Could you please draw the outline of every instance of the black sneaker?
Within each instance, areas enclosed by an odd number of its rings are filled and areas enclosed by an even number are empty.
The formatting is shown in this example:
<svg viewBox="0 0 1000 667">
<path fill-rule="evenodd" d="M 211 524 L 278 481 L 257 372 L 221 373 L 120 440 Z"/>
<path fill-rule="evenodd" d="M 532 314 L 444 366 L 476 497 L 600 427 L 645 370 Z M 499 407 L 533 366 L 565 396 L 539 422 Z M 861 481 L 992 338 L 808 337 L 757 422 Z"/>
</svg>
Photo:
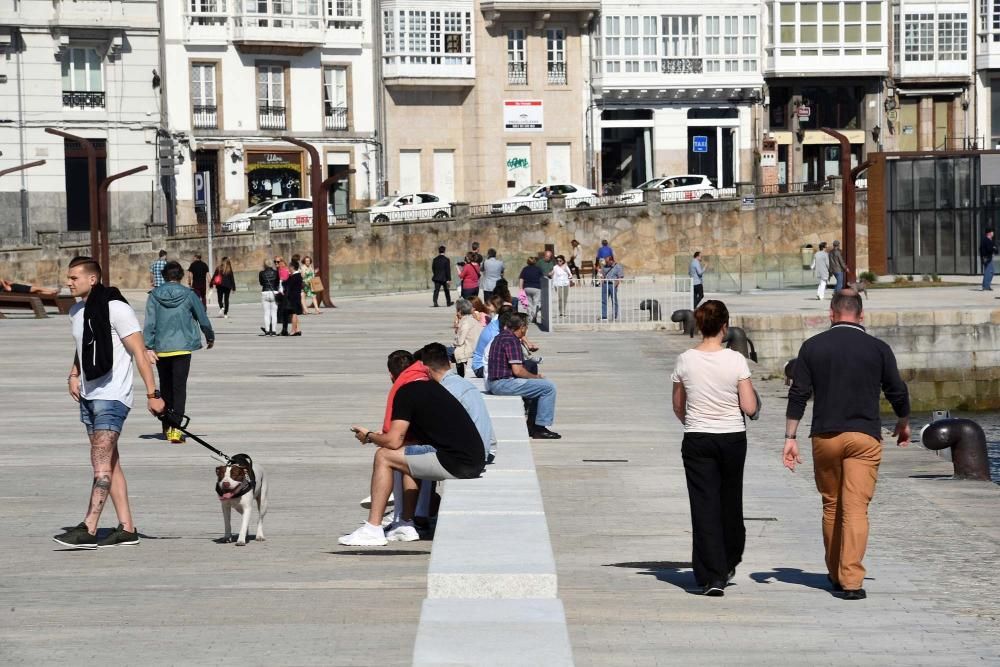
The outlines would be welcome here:
<svg viewBox="0 0 1000 667">
<path fill-rule="evenodd" d="M 725 594 L 724 590 L 725 586 L 725 582 L 716 582 L 709 584 L 703 588 L 702 594 L 709 597 L 721 597 Z"/>
<path fill-rule="evenodd" d="M 844 590 L 843 594 L 841 595 L 841 599 L 846 600 L 862 600 L 866 599 L 866 591 L 862 588 L 852 590 Z"/>
<path fill-rule="evenodd" d="M 537 426 L 529 432 L 529 437 L 532 439 L 561 439 L 561 435 L 544 427 Z"/>
<path fill-rule="evenodd" d="M 99 541 L 96 546 L 100 548 L 114 547 L 125 545 L 139 545 L 138 531 L 129 532 L 124 530 L 122 524 L 118 524 L 118 526 L 108 535 Z"/>
<path fill-rule="evenodd" d="M 96 535 L 91 535 L 88 530 L 85 524 L 81 522 L 79 525 L 59 535 L 54 536 L 53 540 L 62 545 L 74 549 L 93 549 L 97 548 L 97 542 Z"/>
</svg>

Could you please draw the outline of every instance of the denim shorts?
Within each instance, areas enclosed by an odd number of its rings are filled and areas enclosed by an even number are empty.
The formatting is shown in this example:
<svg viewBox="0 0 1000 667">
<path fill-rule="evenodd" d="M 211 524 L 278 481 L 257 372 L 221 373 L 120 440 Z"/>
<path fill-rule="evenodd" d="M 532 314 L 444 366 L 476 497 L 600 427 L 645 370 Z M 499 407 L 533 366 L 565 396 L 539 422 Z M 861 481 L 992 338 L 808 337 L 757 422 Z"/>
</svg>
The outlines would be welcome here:
<svg viewBox="0 0 1000 667">
<path fill-rule="evenodd" d="M 112 400 L 90 400 L 81 398 L 79 403 L 80 407 L 80 420 L 85 426 L 88 434 L 92 434 L 97 430 L 106 430 L 120 433 L 130 410 L 123 402 Z"/>
</svg>

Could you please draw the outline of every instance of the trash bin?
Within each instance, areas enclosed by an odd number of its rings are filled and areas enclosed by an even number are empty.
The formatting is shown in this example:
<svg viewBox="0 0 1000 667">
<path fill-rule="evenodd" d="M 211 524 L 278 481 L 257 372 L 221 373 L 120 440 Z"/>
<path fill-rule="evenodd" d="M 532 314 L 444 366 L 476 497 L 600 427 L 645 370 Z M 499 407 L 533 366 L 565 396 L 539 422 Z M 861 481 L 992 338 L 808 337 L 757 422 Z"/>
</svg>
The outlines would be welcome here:
<svg viewBox="0 0 1000 667">
<path fill-rule="evenodd" d="M 814 253 L 812 244 L 807 244 L 801 248 L 801 256 L 802 266 L 805 270 L 811 267 Z"/>
</svg>

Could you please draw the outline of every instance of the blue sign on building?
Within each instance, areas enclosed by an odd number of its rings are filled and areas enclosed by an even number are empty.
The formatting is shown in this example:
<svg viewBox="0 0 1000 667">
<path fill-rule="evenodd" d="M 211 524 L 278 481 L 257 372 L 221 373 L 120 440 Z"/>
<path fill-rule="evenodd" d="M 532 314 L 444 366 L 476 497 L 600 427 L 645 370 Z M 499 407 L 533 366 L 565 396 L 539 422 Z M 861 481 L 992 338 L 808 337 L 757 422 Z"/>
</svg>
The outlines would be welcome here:
<svg viewBox="0 0 1000 667">
<path fill-rule="evenodd" d="M 692 152 L 697 153 L 708 153 L 708 136 L 696 136 L 698 135 L 692 137 Z"/>
</svg>

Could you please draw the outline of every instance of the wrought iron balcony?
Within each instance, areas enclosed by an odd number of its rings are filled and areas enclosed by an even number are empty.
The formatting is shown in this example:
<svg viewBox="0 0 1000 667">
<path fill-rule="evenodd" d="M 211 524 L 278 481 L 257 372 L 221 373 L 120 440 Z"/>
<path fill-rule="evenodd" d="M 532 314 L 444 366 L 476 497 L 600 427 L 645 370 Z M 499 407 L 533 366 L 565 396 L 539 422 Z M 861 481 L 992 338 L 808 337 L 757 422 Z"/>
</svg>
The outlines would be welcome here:
<svg viewBox="0 0 1000 667">
<path fill-rule="evenodd" d="M 527 64 L 524 62 L 508 62 L 508 78 L 507 80 L 509 85 L 527 85 Z"/>
<path fill-rule="evenodd" d="M 663 58 L 661 61 L 661 73 L 666 74 L 699 74 L 703 72 L 703 62 L 701 58 Z"/>
<path fill-rule="evenodd" d="M 88 108 L 105 108 L 105 93 L 102 91 L 63 91 L 63 107 Z"/>
<path fill-rule="evenodd" d="M 214 129 L 218 127 L 217 118 L 217 107 L 214 105 L 193 105 L 193 127 L 197 129 Z"/>
<path fill-rule="evenodd" d="M 348 130 L 347 115 L 348 117 L 348 111 L 347 107 L 336 107 L 325 104 L 325 130 Z"/>
<path fill-rule="evenodd" d="M 265 105 L 258 108 L 258 114 L 259 128 L 263 130 L 278 129 L 286 129 L 286 108 L 283 106 L 271 106 Z"/>
<path fill-rule="evenodd" d="M 567 85 L 567 70 L 565 62 L 550 62 L 548 65 L 548 69 L 547 80 L 549 85 Z"/>
</svg>

